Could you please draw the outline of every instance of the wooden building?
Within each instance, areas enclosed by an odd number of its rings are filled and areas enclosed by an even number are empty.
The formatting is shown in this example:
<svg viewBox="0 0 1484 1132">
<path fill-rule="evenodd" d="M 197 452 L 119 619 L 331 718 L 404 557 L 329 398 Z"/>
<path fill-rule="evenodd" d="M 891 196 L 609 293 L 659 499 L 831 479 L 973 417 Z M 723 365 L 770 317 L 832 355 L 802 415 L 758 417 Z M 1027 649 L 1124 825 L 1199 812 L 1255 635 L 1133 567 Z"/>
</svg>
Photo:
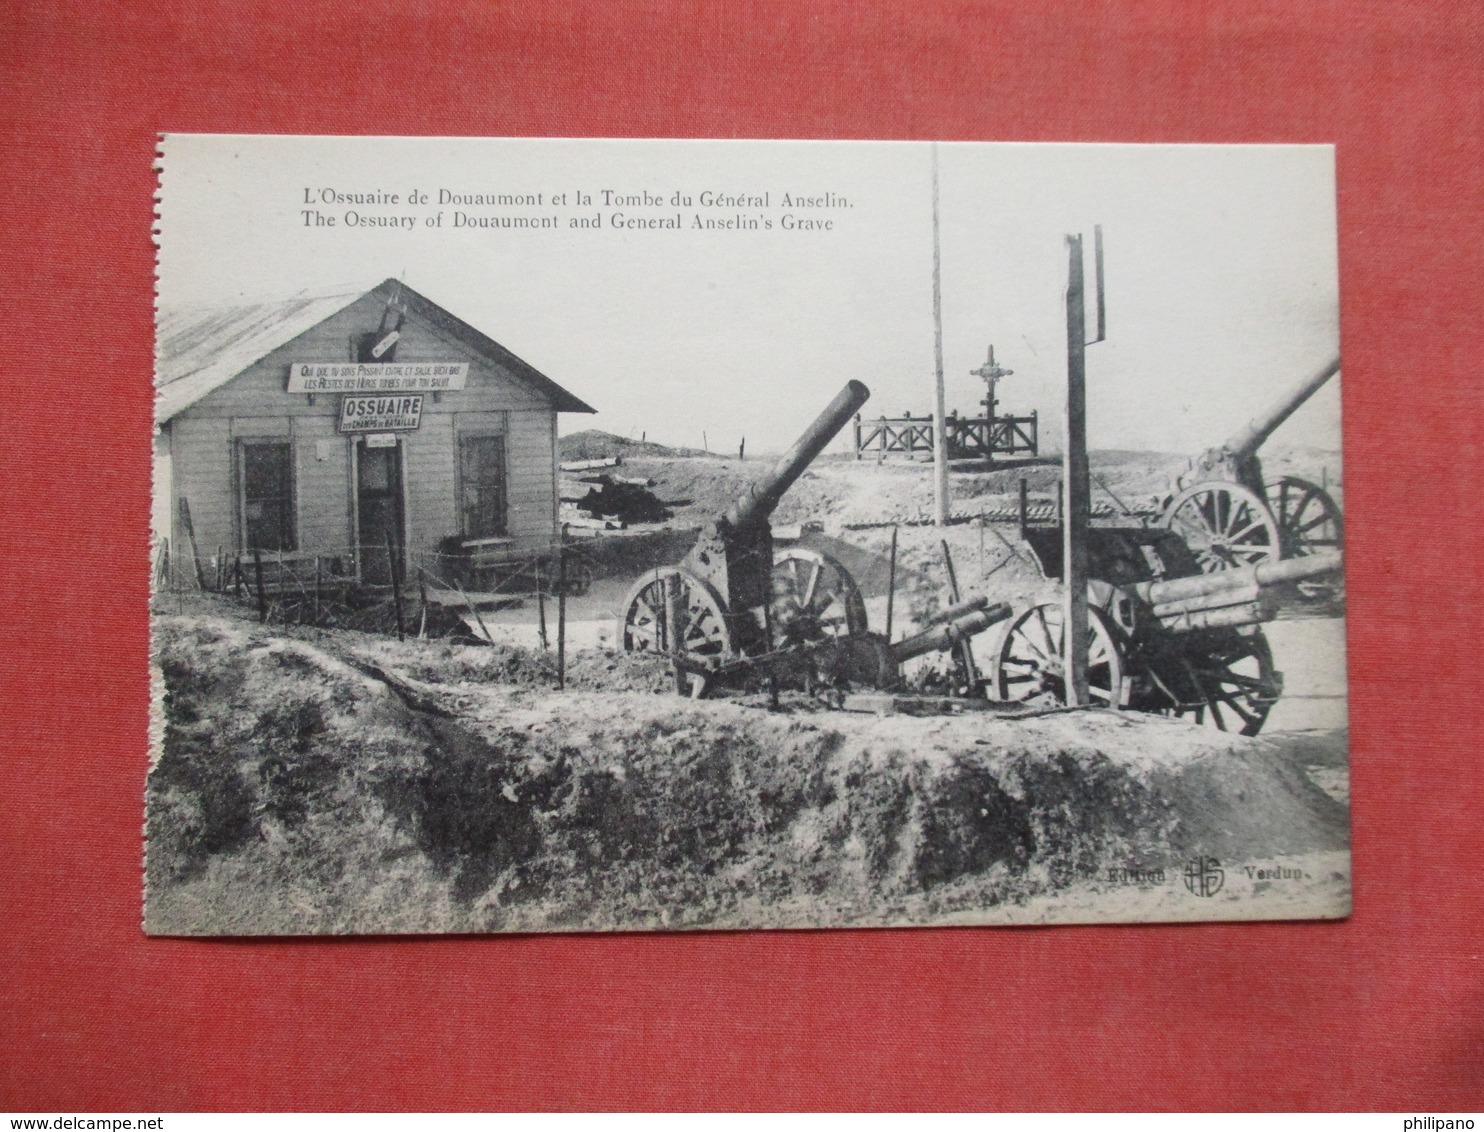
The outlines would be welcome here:
<svg viewBox="0 0 1484 1132">
<path fill-rule="evenodd" d="M 155 529 L 168 540 L 177 579 L 196 561 L 261 551 L 276 562 L 328 558 L 335 573 L 375 585 L 389 580 L 389 563 L 433 568 L 459 544 L 531 555 L 552 547 L 557 537 L 557 413 L 596 411 L 475 328 L 393 279 L 369 291 L 316 296 L 214 311 L 161 312 L 158 328 Z"/>
</svg>

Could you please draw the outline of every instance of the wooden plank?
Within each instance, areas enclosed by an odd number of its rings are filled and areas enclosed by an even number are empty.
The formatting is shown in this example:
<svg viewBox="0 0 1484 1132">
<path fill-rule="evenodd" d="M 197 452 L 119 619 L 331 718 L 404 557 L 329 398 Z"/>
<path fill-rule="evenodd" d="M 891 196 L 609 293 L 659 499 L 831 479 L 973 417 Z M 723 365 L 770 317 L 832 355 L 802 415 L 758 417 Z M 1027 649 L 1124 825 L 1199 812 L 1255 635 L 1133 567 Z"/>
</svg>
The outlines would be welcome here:
<svg viewBox="0 0 1484 1132">
<path fill-rule="evenodd" d="M 427 603 L 432 606 L 441 608 L 472 607 L 495 610 L 522 608 L 525 600 L 523 596 L 485 591 L 464 591 L 437 589 L 427 590 Z"/>
<path fill-rule="evenodd" d="M 456 588 L 486 639 L 491 644 L 495 643 L 476 606 L 469 599 L 463 590 L 455 583 Z"/>
<path fill-rule="evenodd" d="M 260 623 L 266 623 L 268 616 L 261 551 L 254 547 L 253 555 Z"/>
<path fill-rule="evenodd" d="M 188 500 L 183 494 L 178 501 L 182 529 L 186 537 L 188 551 L 193 567 L 194 576 L 198 591 L 206 590 L 202 566 L 199 559 Z"/>
<path fill-rule="evenodd" d="M 559 469 L 565 472 L 575 472 L 621 466 L 623 458 L 617 456 L 608 458 L 560 462 Z"/>
</svg>

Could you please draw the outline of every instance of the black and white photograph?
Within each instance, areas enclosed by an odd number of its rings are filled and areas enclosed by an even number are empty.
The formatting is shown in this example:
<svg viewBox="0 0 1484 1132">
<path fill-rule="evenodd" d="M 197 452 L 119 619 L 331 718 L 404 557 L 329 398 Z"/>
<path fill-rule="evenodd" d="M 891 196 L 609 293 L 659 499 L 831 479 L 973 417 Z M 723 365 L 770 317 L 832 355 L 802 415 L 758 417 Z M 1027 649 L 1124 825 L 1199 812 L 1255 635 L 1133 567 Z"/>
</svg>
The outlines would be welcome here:
<svg viewBox="0 0 1484 1132">
<path fill-rule="evenodd" d="M 159 152 L 151 601 L 154 713 L 144 829 L 144 929 L 152 935 L 205 936 L 774 929 L 1345 918 L 1350 912 L 1341 367 L 1333 147 L 166 135 Z"/>
</svg>

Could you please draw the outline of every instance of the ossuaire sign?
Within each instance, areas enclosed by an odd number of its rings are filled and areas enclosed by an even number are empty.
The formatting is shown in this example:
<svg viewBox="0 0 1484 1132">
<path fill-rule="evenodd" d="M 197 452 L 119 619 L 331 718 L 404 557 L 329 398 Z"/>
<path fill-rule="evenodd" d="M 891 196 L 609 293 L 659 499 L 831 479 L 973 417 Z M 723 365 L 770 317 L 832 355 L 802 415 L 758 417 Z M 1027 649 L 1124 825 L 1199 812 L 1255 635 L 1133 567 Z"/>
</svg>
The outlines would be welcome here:
<svg viewBox="0 0 1484 1132">
<path fill-rule="evenodd" d="M 381 396 L 346 395 L 342 398 L 338 429 L 341 434 L 375 432 L 409 431 L 418 429 L 424 397 L 420 393 L 403 395 Z"/>
</svg>

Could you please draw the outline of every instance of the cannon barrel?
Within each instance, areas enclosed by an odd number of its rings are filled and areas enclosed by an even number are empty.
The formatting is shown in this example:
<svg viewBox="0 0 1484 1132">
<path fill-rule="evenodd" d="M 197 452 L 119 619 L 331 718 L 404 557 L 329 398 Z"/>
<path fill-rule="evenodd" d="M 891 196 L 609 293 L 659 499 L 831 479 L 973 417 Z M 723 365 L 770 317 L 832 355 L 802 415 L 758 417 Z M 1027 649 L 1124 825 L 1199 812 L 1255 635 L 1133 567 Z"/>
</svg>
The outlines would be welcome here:
<svg viewBox="0 0 1484 1132">
<path fill-rule="evenodd" d="M 978 634 L 1011 616 L 1013 611 L 1009 604 L 1001 602 L 983 608 L 973 609 L 951 621 L 940 624 L 890 645 L 891 658 L 898 664 L 930 652 L 945 650 Z"/>
<path fill-rule="evenodd" d="M 852 379 L 837 395 L 781 459 L 765 479 L 737 498 L 725 514 L 725 521 L 734 529 L 742 529 L 767 520 L 784 494 L 869 398 L 870 392 L 863 383 Z"/>
<path fill-rule="evenodd" d="M 933 614 L 923 622 L 924 628 L 945 623 L 955 621 L 968 614 L 986 608 L 989 603 L 988 595 L 976 595 L 976 596 L 947 607 Z"/>
<path fill-rule="evenodd" d="M 1224 449 L 1239 460 L 1252 457 L 1267 439 L 1296 409 L 1304 403 L 1340 369 L 1340 360 L 1337 356 L 1327 365 L 1292 388 L 1287 395 L 1274 404 L 1266 414 L 1253 420 L 1227 440 Z"/>
<path fill-rule="evenodd" d="M 1206 593 L 1165 601 L 1151 607 L 1155 615 L 1162 618 L 1194 613 L 1201 613 L 1211 609 L 1236 605 L 1256 603 L 1264 600 L 1263 586 L 1253 584 L 1222 590 L 1216 593 Z"/>
<path fill-rule="evenodd" d="M 1311 578 L 1339 569 L 1343 561 L 1342 555 L 1336 551 L 1287 559 L 1266 561 L 1253 566 L 1156 582 L 1142 582 L 1132 587 L 1138 596 L 1156 609 L 1203 596 L 1217 597 L 1268 585 Z M 1216 599 L 1210 605 L 1221 604 Z"/>
</svg>

